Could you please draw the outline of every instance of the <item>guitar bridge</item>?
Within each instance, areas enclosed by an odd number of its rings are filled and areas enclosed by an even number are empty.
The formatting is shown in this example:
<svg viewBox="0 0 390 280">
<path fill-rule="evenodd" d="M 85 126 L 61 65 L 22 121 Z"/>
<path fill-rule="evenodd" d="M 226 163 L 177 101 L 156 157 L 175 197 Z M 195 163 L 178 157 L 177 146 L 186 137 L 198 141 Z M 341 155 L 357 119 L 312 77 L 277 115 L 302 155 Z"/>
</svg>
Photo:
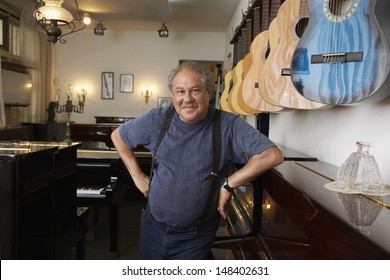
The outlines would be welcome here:
<svg viewBox="0 0 390 280">
<path fill-rule="evenodd" d="M 281 71 L 281 76 L 291 76 L 291 69 L 289 68 L 282 68 Z"/>
<path fill-rule="evenodd" d="M 361 62 L 363 59 L 363 52 L 350 52 L 348 53 L 338 53 L 320 54 L 316 54 L 311 56 L 311 63 L 314 64 L 322 64 L 320 63 L 329 64 L 336 64 L 354 62 Z"/>
</svg>

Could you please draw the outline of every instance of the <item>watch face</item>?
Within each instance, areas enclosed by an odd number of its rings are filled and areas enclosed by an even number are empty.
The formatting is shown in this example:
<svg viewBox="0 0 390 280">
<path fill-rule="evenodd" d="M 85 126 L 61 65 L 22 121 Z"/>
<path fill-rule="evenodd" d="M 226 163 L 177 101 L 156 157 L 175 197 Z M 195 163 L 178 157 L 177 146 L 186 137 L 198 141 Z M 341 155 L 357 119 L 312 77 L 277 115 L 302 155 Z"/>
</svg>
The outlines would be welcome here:
<svg viewBox="0 0 390 280">
<path fill-rule="evenodd" d="M 228 184 L 228 180 L 226 177 L 222 179 L 222 186 L 227 185 Z"/>
</svg>

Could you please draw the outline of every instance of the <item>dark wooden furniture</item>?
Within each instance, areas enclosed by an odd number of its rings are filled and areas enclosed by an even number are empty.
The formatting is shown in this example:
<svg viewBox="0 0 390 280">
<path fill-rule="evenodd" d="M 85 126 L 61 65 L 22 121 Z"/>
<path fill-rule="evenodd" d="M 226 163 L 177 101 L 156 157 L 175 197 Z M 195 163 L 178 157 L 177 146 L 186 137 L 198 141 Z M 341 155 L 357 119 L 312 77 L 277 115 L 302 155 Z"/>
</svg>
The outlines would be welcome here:
<svg viewBox="0 0 390 280">
<path fill-rule="evenodd" d="M 97 124 L 71 124 L 71 138 L 82 143 L 81 147 L 77 150 L 77 183 L 79 187 L 88 185 L 105 186 L 109 184 L 112 177 L 117 178 L 117 184 L 124 184 L 128 186 L 128 190 L 124 195 L 133 200 L 145 200 L 143 196 L 136 188 L 129 174 L 116 151 L 111 139 L 111 133 L 122 123 L 127 120 L 132 119 L 127 117 L 96 117 Z M 110 250 L 114 256 L 118 255 L 119 246 L 118 242 L 117 219 L 118 204 L 123 197 L 116 197 L 116 188 L 112 188 L 114 189 L 106 196 L 102 198 L 77 198 L 77 203 L 79 206 L 98 205 L 104 205 L 109 207 Z M 137 147 L 135 154 L 142 168 L 146 174 L 150 174 L 151 156 L 150 152 L 142 147 Z"/>
<path fill-rule="evenodd" d="M 106 116 L 95 116 L 95 120 L 96 124 L 100 124 L 104 123 L 109 124 L 121 124 L 129 120 L 131 120 L 135 118 L 133 117 L 124 117 Z"/>
<path fill-rule="evenodd" d="M 34 138 L 31 140 L 38 141 L 59 142 L 63 141 L 66 137 L 66 134 L 67 126 L 66 122 L 24 122 L 23 121 L 22 126 L 30 126 L 33 128 L 33 132 Z"/>
<path fill-rule="evenodd" d="M 34 139 L 34 131 L 32 126 L 12 126 L 14 127 L 10 127 L 0 128 L 0 141 L 20 140 L 25 141 L 33 141 Z"/>
<path fill-rule="evenodd" d="M 76 161 L 78 144 L 27 142 L 23 142 L 17 147 L 0 147 L 0 204 L 1 228 L 0 232 L 1 248 L 1 259 L 69 259 L 82 258 L 82 252 L 84 228 L 76 212 Z"/>
</svg>

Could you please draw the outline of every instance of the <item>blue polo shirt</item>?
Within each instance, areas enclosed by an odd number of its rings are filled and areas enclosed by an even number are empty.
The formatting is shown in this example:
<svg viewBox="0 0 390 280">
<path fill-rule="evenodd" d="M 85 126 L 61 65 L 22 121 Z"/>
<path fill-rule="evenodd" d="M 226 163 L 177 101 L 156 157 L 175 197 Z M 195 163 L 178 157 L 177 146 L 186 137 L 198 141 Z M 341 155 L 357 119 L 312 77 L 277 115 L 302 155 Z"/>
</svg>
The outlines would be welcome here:
<svg viewBox="0 0 390 280">
<path fill-rule="evenodd" d="M 160 222 L 173 227 L 185 227 L 193 225 L 200 219 L 207 204 L 211 182 L 211 173 L 213 165 L 213 124 L 214 108 L 210 108 L 206 118 L 196 123 L 183 122 L 177 113 L 175 113 L 168 130 L 160 145 L 149 193 L 149 205 L 153 216 Z M 232 162 L 244 165 L 254 154 L 258 154 L 275 145 L 268 138 L 239 117 L 227 112 L 221 112 L 221 154 L 219 174 L 220 178 L 226 176 L 229 171 Z M 153 109 L 137 118 L 120 125 L 120 136 L 130 149 L 134 149 L 139 144 L 152 151 L 153 155 L 157 139 L 166 116 L 170 108 Z M 217 213 L 217 206 L 219 187 L 214 192 L 212 206 L 208 211 L 206 218 L 210 218 Z"/>
</svg>

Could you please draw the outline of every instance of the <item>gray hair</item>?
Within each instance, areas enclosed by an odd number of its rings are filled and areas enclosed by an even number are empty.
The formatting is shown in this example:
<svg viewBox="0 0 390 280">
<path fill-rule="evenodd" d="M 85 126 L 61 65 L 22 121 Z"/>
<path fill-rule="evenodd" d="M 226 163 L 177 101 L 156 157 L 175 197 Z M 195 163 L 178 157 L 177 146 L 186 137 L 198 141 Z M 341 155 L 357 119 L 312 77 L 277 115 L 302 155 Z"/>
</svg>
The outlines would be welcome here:
<svg viewBox="0 0 390 280">
<path fill-rule="evenodd" d="M 214 86 L 214 80 L 212 75 L 210 71 L 202 66 L 202 65 L 196 62 L 192 61 L 184 61 L 179 64 L 175 69 L 173 69 L 168 77 L 168 87 L 171 92 L 173 87 L 173 86 L 172 82 L 176 75 L 181 71 L 185 69 L 188 69 L 198 73 L 201 75 L 201 79 L 203 84 L 209 92 L 213 92 Z"/>
</svg>

